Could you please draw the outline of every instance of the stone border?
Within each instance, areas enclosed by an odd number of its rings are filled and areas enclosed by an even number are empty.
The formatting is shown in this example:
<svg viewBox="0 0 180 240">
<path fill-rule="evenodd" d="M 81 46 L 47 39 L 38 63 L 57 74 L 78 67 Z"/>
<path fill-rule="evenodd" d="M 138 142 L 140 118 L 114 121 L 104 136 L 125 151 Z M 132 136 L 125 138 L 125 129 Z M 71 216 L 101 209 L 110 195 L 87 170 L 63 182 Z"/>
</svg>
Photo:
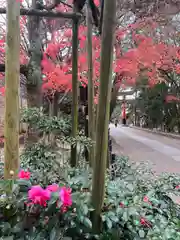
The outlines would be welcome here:
<svg viewBox="0 0 180 240">
<path fill-rule="evenodd" d="M 133 126 L 129 126 L 130 128 L 134 128 L 135 129 L 140 130 L 151 133 L 167 137 L 175 139 L 179 139 L 180 141 L 180 135 L 176 134 L 169 133 L 163 132 L 157 130 L 153 130 L 140 127 Z"/>
</svg>

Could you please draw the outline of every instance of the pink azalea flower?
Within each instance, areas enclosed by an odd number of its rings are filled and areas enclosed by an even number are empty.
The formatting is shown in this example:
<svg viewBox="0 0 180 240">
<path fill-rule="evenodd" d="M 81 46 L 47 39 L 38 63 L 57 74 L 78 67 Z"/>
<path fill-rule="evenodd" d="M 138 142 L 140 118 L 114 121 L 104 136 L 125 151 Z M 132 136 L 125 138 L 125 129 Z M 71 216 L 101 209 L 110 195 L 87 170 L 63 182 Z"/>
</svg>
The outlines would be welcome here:
<svg viewBox="0 0 180 240">
<path fill-rule="evenodd" d="M 140 220 L 140 224 L 146 227 L 151 228 L 152 226 L 150 222 L 145 219 L 146 218 L 141 217 Z"/>
<path fill-rule="evenodd" d="M 30 175 L 31 175 L 29 171 L 27 171 L 21 170 L 18 175 L 18 176 L 20 179 L 24 179 L 29 180 L 30 179 Z"/>
<path fill-rule="evenodd" d="M 144 196 L 143 201 L 148 203 L 149 202 L 149 198 L 146 196 Z"/>
<path fill-rule="evenodd" d="M 119 205 L 119 206 L 123 208 L 124 206 L 124 205 L 121 201 Z"/>
<path fill-rule="evenodd" d="M 46 187 L 48 188 L 45 188 L 51 192 L 57 192 L 59 190 L 59 186 L 57 184 L 53 184 Z"/>
<path fill-rule="evenodd" d="M 60 191 L 60 199 L 62 202 L 64 206 L 71 206 L 72 205 L 71 190 L 71 189 L 64 187 L 62 187 Z"/>
<path fill-rule="evenodd" d="M 33 186 L 28 192 L 29 201 L 30 199 L 34 204 L 38 204 L 42 206 L 46 206 L 47 204 L 47 202 L 46 201 L 50 199 L 51 193 L 49 190 L 45 189 L 44 190 L 41 186 L 37 185 L 38 186 Z"/>
<path fill-rule="evenodd" d="M 66 206 L 62 206 L 61 209 L 62 214 L 63 213 L 67 212 L 67 207 Z"/>
<path fill-rule="evenodd" d="M 180 185 L 178 185 L 174 188 L 178 190 L 179 188 L 180 190 Z"/>
</svg>

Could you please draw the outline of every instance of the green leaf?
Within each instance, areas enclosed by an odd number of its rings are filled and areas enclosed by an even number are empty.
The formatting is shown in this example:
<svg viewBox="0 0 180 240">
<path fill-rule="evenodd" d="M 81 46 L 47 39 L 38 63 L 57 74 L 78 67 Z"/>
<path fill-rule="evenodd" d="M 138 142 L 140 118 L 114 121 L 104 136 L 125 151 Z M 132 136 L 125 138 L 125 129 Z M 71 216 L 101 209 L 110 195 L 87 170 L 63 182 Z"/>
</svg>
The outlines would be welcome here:
<svg viewBox="0 0 180 240">
<path fill-rule="evenodd" d="M 106 216 L 104 215 L 102 215 L 101 218 L 104 223 L 106 220 Z"/>
<path fill-rule="evenodd" d="M 6 237 L 0 238 L 0 240 L 14 240 L 14 237 L 12 236 L 8 236 Z"/>
<path fill-rule="evenodd" d="M 80 193 L 79 192 L 75 192 L 71 194 L 72 200 L 74 202 L 76 202 L 77 199 L 79 199 Z"/>
<path fill-rule="evenodd" d="M 6 222 L 4 222 L 0 224 L 0 232 L 4 235 L 9 235 L 11 231 L 11 227 L 10 223 Z"/>
<path fill-rule="evenodd" d="M 51 200 L 50 200 L 48 205 L 54 204 L 59 198 L 59 193 L 57 192 L 53 192 L 51 195 Z"/>
<path fill-rule="evenodd" d="M 127 222 L 129 217 L 128 214 L 127 209 L 123 214 L 122 219 L 126 222 Z"/>
<path fill-rule="evenodd" d="M 81 208 L 83 215 L 87 215 L 88 213 L 88 208 L 86 204 L 82 204 L 84 205 L 81 205 Z"/>
<path fill-rule="evenodd" d="M 137 215 L 137 211 L 136 210 L 134 207 L 132 207 L 128 209 L 128 214 L 129 216 L 133 216 Z"/>
<path fill-rule="evenodd" d="M 127 187 L 132 193 L 134 191 L 134 187 L 133 184 L 128 184 Z"/>
<path fill-rule="evenodd" d="M 51 231 L 50 236 L 50 240 L 55 240 L 56 238 L 56 229 L 54 227 Z"/>
<path fill-rule="evenodd" d="M 20 188 L 20 192 L 25 192 L 32 186 L 30 181 L 22 179 L 18 179 L 17 181 L 17 185 L 18 184 Z"/>
<path fill-rule="evenodd" d="M 91 212 L 95 210 L 95 209 L 90 207 L 89 210 Z"/>
<path fill-rule="evenodd" d="M 107 216 L 106 221 L 106 222 L 108 229 L 111 229 L 112 227 L 112 222 Z"/>
<path fill-rule="evenodd" d="M 139 230 L 139 234 L 140 238 L 144 238 L 145 237 L 145 233 L 144 230 Z"/>
<path fill-rule="evenodd" d="M 20 189 L 18 184 L 13 184 L 12 191 L 15 195 L 17 195 L 19 191 L 19 189 Z"/>
<path fill-rule="evenodd" d="M 92 223 L 89 218 L 85 217 L 84 217 L 83 221 L 84 225 L 88 228 L 92 228 Z"/>
<path fill-rule="evenodd" d="M 12 228 L 12 232 L 15 233 L 20 233 L 22 229 L 22 223 L 18 223 Z"/>
<path fill-rule="evenodd" d="M 135 202 L 133 203 L 138 203 L 140 199 L 140 197 L 136 195 L 133 200 Z"/>
<path fill-rule="evenodd" d="M 116 223 L 120 221 L 119 220 L 118 217 L 114 216 L 111 216 L 110 219 L 114 222 Z"/>
</svg>

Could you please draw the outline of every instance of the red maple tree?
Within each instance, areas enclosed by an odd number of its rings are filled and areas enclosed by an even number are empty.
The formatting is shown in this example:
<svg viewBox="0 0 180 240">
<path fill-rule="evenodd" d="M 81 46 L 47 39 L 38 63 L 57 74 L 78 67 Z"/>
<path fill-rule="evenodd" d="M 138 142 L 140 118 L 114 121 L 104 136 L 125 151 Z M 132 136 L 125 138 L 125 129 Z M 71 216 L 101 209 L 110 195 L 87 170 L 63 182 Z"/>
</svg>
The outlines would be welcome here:
<svg viewBox="0 0 180 240">
<path fill-rule="evenodd" d="M 149 85 L 152 86 L 158 82 L 164 80 L 161 71 L 162 70 L 167 72 L 172 71 L 176 72 L 176 74 L 180 74 L 180 48 L 174 45 L 165 43 L 162 39 L 158 40 L 156 32 L 158 24 L 149 19 L 143 19 L 143 21 L 139 21 L 124 28 L 117 28 L 116 31 L 115 50 L 114 71 L 119 77 L 119 81 L 116 82 L 117 88 L 123 85 L 133 85 L 142 77 L 147 77 L 149 81 Z M 72 79 L 71 45 L 72 37 L 72 28 L 68 25 L 67 27 L 63 27 L 59 32 L 56 27 L 52 28 L 44 48 L 42 64 L 43 70 L 43 91 L 47 94 L 53 94 L 57 91 L 71 91 L 72 87 L 71 81 Z M 86 34 L 87 30 L 86 26 L 81 25 L 79 28 L 79 48 L 78 71 L 78 77 L 81 84 L 84 88 L 87 84 L 87 61 Z M 101 43 L 100 36 L 97 35 L 93 35 L 93 78 L 95 87 L 98 88 L 99 82 L 100 56 L 100 47 Z M 20 61 L 22 65 L 28 63 L 27 45 L 25 43 L 27 27 L 27 17 L 23 16 L 21 19 L 21 57 Z M 3 35 L 3 36 L 0 40 L 0 59 L 1 63 L 4 63 L 4 44 L 5 39 Z M 122 42 L 125 37 L 129 37 L 131 40 L 130 46 L 128 50 L 124 51 Z M 56 11 L 72 11 L 72 8 L 60 4 L 56 9 Z M 52 26 L 55 24 L 55 20 L 47 20 Z M 46 0 L 47 6 L 52 3 L 52 1 L 48 1 Z M 98 6 L 99 1 L 95 2 Z M 1 89 L 2 93 L 4 91 L 2 87 Z M 72 0 L 67 3 L 72 3 Z"/>
</svg>

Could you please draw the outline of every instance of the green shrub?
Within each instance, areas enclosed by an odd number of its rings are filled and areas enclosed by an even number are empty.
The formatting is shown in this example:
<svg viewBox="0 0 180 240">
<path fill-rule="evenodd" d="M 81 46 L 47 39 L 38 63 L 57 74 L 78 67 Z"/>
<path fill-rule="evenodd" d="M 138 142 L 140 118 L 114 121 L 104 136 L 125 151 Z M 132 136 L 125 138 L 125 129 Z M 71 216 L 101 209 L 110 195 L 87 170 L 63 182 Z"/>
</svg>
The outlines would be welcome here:
<svg viewBox="0 0 180 240">
<path fill-rule="evenodd" d="M 30 170 L 31 172 L 31 181 L 35 184 L 41 184 L 45 186 L 45 185 L 58 182 L 59 179 L 61 174 L 58 163 L 56 161 L 56 155 L 54 151 L 52 150 L 50 145 L 46 145 L 42 143 L 36 143 L 26 148 L 23 152 L 20 158 L 21 166 L 22 169 Z"/>
<path fill-rule="evenodd" d="M 111 181 L 108 173 L 107 177 L 105 198 L 101 216 L 102 220 L 102 227 L 100 230 L 102 239 L 124 239 L 128 240 L 142 239 L 153 240 L 180 239 L 180 205 L 176 204 L 171 198 L 172 194 L 177 195 L 180 193 L 180 176 L 176 175 L 163 174 L 162 176 L 156 177 L 153 174 L 143 163 L 138 166 L 128 163 L 127 158 L 117 158 L 116 166 L 120 170 L 116 173 L 116 177 Z M 74 191 L 78 192 L 82 189 L 90 193 L 91 189 L 91 172 L 77 169 L 72 175 L 72 171 L 68 183 Z"/>
<path fill-rule="evenodd" d="M 8 235 L 13 237 L 8 239 L 44 239 L 48 240 L 57 239 L 63 239 L 65 236 L 71 239 L 89 239 L 134 240 L 139 239 L 156 240 L 180 239 L 180 206 L 173 201 L 171 196 L 179 193 L 180 189 L 180 176 L 165 174 L 156 178 L 144 164 L 137 165 L 129 163 L 127 158 L 117 158 L 115 164 L 111 167 L 111 171 L 107 173 L 106 180 L 106 187 L 104 203 L 101 216 L 102 222 L 98 237 L 92 233 L 91 213 L 93 209 L 91 205 L 91 186 L 92 172 L 90 167 L 73 169 L 69 167 L 60 172 L 54 165 L 55 157 L 48 148 L 37 146 L 26 151 L 27 156 L 22 158 L 22 165 L 23 169 L 29 168 L 31 175 L 30 180 L 21 179 L 14 183 L 10 182 L 6 183 L 2 181 L 0 189 L 0 220 L 0 235 L 4 240 Z M 61 204 L 57 204 L 58 196 L 57 192 L 54 192 L 50 201 L 47 201 L 47 206 L 32 205 L 28 205 L 28 191 L 34 183 L 43 187 L 56 182 L 60 188 L 64 186 L 71 189 L 72 204 L 64 211 Z"/>
<path fill-rule="evenodd" d="M 28 124 L 43 133 L 49 134 L 53 132 L 54 133 L 57 135 L 63 136 L 67 136 L 70 134 L 71 128 L 71 121 L 70 117 L 62 117 L 58 118 L 55 116 L 49 116 L 43 113 L 43 109 L 39 110 L 38 108 L 26 108 L 28 109 L 23 109 L 23 110 L 21 114 L 21 121 Z"/>
</svg>

